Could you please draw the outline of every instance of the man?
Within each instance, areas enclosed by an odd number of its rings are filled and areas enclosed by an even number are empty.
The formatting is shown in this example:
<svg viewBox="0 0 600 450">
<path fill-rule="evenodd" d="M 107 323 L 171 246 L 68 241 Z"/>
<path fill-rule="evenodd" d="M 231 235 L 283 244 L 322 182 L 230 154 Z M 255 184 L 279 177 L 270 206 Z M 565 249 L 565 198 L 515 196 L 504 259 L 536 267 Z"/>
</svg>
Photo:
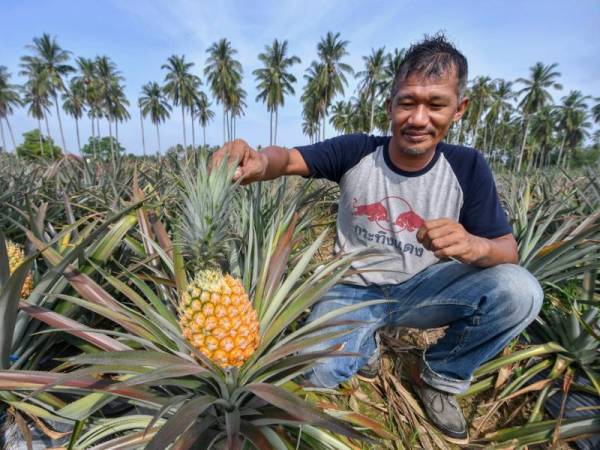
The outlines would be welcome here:
<svg viewBox="0 0 600 450">
<path fill-rule="evenodd" d="M 325 177 L 340 184 L 336 252 L 347 252 L 367 247 L 380 253 L 354 263 L 356 273 L 331 289 L 312 309 L 309 321 L 339 307 L 379 299 L 395 300 L 362 308 L 341 317 L 365 323 L 338 340 L 321 343 L 319 349 L 344 341 L 344 351 L 358 353 L 359 357 L 330 358 L 317 365 L 306 377 L 315 386 L 334 387 L 379 357 L 374 332 L 384 326 L 405 326 L 425 329 L 447 325 L 447 333 L 425 352 L 415 380 L 415 388 L 431 420 L 451 441 L 464 442 L 468 439 L 467 425 L 454 395 L 466 391 L 475 369 L 494 356 L 536 317 L 541 306 L 543 295 L 537 279 L 517 264 L 517 246 L 505 214 L 500 204 L 491 172 L 481 154 L 472 148 L 447 144 L 441 141 L 454 121 L 459 121 L 466 109 L 467 60 L 442 34 L 425 39 L 409 49 L 398 71 L 388 103 L 388 111 L 391 122 L 391 137 L 348 135 L 289 150 L 274 146 L 257 153 L 241 139 L 225 145 L 215 156 L 218 160 L 226 154 L 240 161 L 236 174 L 245 183 L 293 174 L 308 177 Z"/>
</svg>

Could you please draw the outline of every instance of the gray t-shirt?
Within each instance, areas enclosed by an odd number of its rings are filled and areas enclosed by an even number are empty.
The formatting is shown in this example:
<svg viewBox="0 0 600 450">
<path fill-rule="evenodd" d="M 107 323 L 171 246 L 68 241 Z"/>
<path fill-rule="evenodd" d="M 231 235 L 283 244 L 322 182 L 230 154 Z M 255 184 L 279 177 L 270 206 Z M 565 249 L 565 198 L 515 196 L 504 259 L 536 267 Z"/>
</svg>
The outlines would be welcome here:
<svg viewBox="0 0 600 450">
<path fill-rule="evenodd" d="M 340 192 L 335 251 L 345 253 L 367 247 L 373 252 L 372 256 L 353 262 L 353 268 L 359 272 L 346 278 L 344 282 L 360 285 L 378 284 L 396 284 L 405 281 L 439 260 L 433 253 L 425 249 L 416 239 L 416 232 L 424 220 L 449 218 L 460 222 L 468 232 L 481 237 L 493 238 L 508 234 L 512 231 L 498 198 L 492 174 L 482 155 L 472 148 L 441 143 L 436 148 L 435 155 L 429 164 L 419 171 L 409 172 L 401 170 L 391 162 L 388 151 L 389 137 L 383 137 L 355 134 L 341 136 L 311 145 L 297 147 L 310 169 L 310 176 L 339 182 Z"/>
</svg>

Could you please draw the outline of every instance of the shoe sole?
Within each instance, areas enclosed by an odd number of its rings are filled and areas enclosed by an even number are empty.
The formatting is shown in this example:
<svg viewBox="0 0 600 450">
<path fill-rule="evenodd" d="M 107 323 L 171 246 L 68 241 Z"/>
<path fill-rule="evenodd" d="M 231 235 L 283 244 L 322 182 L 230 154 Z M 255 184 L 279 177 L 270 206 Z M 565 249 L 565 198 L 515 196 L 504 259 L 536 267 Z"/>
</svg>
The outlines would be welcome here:
<svg viewBox="0 0 600 450">
<path fill-rule="evenodd" d="M 435 428 L 435 429 L 439 431 L 443 438 L 447 441 L 454 444 L 461 445 L 465 445 L 469 444 L 470 440 L 468 436 L 465 438 L 455 438 L 447 435 L 442 432 L 444 431 L 441 430 L 433 424 L 432 424 Z"/>
</svg>

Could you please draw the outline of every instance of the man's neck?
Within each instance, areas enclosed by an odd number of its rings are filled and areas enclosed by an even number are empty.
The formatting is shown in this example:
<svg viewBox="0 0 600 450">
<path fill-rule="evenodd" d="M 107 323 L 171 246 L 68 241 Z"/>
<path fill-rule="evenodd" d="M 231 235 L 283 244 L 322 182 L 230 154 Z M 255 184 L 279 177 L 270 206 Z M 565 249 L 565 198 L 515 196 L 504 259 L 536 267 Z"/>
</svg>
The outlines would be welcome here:
<svg viewBox="0 0 600 450">
<path fill-rule="evenodd" d="M 412 172 L 418 171 L 426 167 L 433 158 L 435 154 L 435 147 L 434 147 L 419 155 L 413 155 L 405 153 L 395 145 L 394 137 L 391 137 L 389 144 L 389 156 L 392 163 L 401 170 Z"/>
</svg>

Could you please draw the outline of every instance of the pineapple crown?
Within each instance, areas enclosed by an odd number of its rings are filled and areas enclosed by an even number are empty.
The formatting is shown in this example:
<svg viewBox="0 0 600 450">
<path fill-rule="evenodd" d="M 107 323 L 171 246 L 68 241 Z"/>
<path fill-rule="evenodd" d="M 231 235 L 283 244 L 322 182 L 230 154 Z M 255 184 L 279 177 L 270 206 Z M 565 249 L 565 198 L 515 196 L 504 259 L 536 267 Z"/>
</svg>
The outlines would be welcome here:
<svg viewBox="0 0 600 450">
<path fill-rule="evenodd" d="M 218 269 L 226 271 L 228 251 L 232 234 L 230 217 L 237 183 L 232 182 L 233 177 L 236 167 L 225 159 L 219 164 L 209 168 L 208 157 L 202 156 L 198 162 L 196 173 L 192 173 L 189 168 L 185 168 L 181 176 L 181 190 L 180 217 L 177 229 L 178 233 L 175 243 L 180 246 L 182 253 L 192 266 L 193 271 L 205 269 Z"/>
</svg>

